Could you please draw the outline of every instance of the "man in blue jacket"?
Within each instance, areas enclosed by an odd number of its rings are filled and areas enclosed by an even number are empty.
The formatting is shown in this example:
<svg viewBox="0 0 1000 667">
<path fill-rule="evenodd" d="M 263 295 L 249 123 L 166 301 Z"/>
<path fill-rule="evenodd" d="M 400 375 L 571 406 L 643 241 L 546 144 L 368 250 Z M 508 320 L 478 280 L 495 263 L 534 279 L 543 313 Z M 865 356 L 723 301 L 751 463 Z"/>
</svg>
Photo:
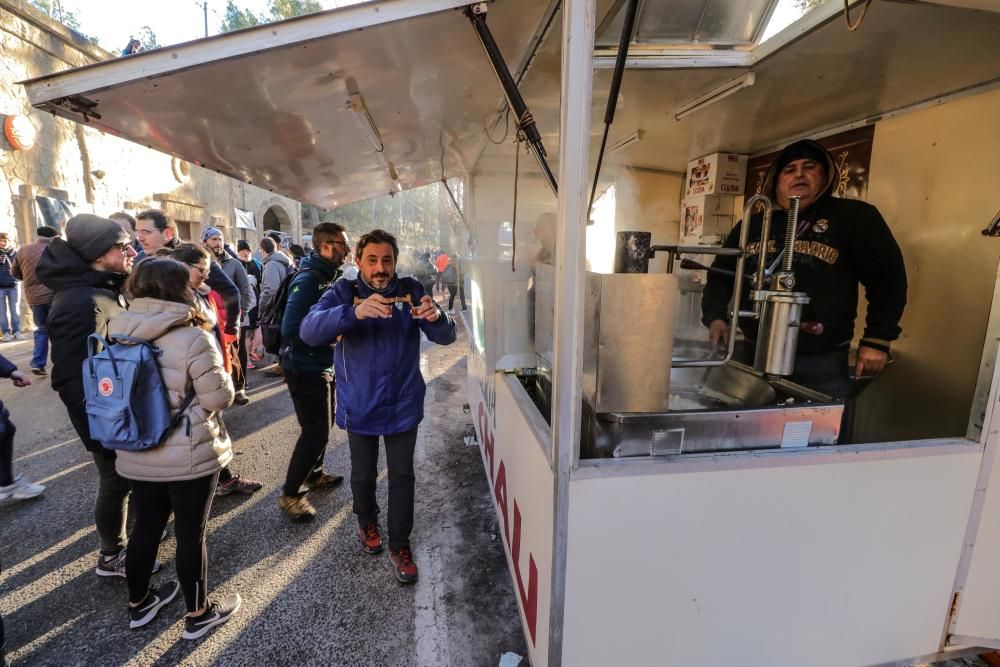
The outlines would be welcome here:
<svg viewBox="0 0 1000 667">
<path fill-rule="evenodd" d="M 334 364 L 337 381 L 336 424 L 348 432 L 352 468 L 351 477 L 353 508 L 359 523 L 359 537 L 362 549 L 369 554 L 380 554 L 384 545 L 378 522 L 379 508 L 375 497 L 379 438 L 384 438 L 388 471 L 388 541 L 395 577 L 402 583 L 415 583 L 418 573 L 408 541 L 412 530 L 415 480 L 413 462 L 418 426 L 422 419 L 426 387 L 419 368 L 420 332 L 436 343 L 446 345 L 456 341 L 456 323 L 435 304 L 419 282 L 411 278 L 398 278 L 394 270 L 399 253 L 396 238 L 381 229 L 362 235 L 357 244 L 355 258 L 359 273 L 357 280 L 338 279 L 303 320 L 299 329 L 302 342 L 315 347 L 334 344 Z"/>
<path fill-rule="evenodd" d="M 329 343 L 314 347 L 306 344 L 299 338 L 299 327 L 310 308 L 318 302 L 325 289 L 338 278 L 340 266 L 350 251 L 343 226 L 330 222 L 321 222 L 314 227 L 313 236 L 315 251 L 303 258 L 289 288 L 281 326 L 282 338 L 279 356 L 284 378 L 290 392 L 301 432 L 291 456 L 282 495 L 277 499 L 280 509 L 294 521 L 311 520 L 317 512 L 306 496 L 307 489 L 331 487 L 341 484 L 343 477 L 324 472 L 323 465 L 332 423 L 335 402 L 331 384 L 333 380 L 333 350 Z"/>
</svg>

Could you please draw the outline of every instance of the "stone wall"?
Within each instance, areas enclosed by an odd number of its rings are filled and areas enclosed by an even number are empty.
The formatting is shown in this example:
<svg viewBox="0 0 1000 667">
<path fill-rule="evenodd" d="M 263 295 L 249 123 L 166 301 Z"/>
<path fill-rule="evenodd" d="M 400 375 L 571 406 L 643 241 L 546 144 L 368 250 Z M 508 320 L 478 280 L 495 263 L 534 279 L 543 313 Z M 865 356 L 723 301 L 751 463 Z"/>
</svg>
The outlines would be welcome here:
<svg viewBox="0 0 1000 667">
<path fill-rule="evenodd" d="M 20 81 L 111 58 L 109 54 L 20 0 L 0 0 L 0 122 L 6 115 L 26 115 L 37 131 L 37 141 L 30 150 L 16 150 L 2 137 L 0 143 L 0 230 L 15 234 L 20 246 L 33 240 L 33 229 L 41 223 L 36 196 L 52 197 L 68 202 L 73 213 L 88 212 L 106 215 L 118 210 L 134 212 L 149 207 L 163 208 L 177 219 L 182 234 L 197 238 L 205 226 L 225 227 L 228 238 L 246 238 L 256 243 L 264 229 L 265 214 L 270 210 L 269 221 L 277 217 L 281 230 L 301 239 L 301 203 L 238 181 L 150 149 L 31 108 Z M 233 208 L 253 212 L 258 230 L 236 229 Z"/>
</svg>

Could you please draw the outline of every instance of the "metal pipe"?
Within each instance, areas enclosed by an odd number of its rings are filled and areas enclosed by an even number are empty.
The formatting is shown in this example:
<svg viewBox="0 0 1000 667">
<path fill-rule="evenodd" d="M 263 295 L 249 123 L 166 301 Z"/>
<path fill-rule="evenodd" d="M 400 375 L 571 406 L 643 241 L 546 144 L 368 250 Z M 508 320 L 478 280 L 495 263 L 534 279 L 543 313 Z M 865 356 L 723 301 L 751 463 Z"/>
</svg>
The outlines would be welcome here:
<svg viewBox="0 0 1000 667">
<path fill-rule="evenodd" d="M 726 356 L 719 360 L 706 360 L 678 359 L 672 360 L 672 367 L 704 367 L 721 366 L 731 361 L 735 347 L 735 331 L 738 326 L 739 316 L 749 314 L 740 309 L 747 246 L 750 226 L 747 211 L 750 206 L 761 198 L 770 204 L 770 200 L 762 195 L 756 195 L 749 200 L 745 209 L 743 222 L 740 226 L 740 231 L 734 281 L 734 288 L 729 310 L 730 332 L 728 339 Z M 726 248 L 719 248 L 718 250 L 733 250 Z M 711 254 L 722 254 L 720 253 L 707 253 Z"/>
<path fill-rule="evenodd" d="M 773 205 L 769 197 L 762 194 L 756 194 L 748 199 L 745 204 L 743 214 L 743 226 L 749 226 L 753 206 L 759 202 L 765 204 L 761 232 L 761 245 L 758 257 L 758 265 L 754 280 L 754 288 L 758 290 L 765 289 L 766 267 L 766 257 L 772 219 Z M 760 301 L 754 301 L 753 312 L 759 317 L 761 306 Z"/>
<path fill-rule="evenodd" d="M 546 160 L 546 152 L 540 134 L 534 121 L 531 117 L 527 107 L 508 68 L 501 52 L 492 35 L 486 22 L 486 2 L 467 6 L 465 12 L 472 24 L 484 48 L 510 107 L 514 113 L 518 128 L 524 135 L 534 156 L 554 194 L 558 195 L 558 184 Z"/>
<path fill-rule="evenodd" d="M 628 47 L 634 31 L 635 18 L 637 13 L 638 0 L 628 0 L 622 31 L 608 98 L 604 120 L 604 127 L 601 145 L 598 155 L 588 209 L 588 213 L 593 206 L 610 128 L 614 120 L 619 92 L 628 53 Z"/>
</svg>

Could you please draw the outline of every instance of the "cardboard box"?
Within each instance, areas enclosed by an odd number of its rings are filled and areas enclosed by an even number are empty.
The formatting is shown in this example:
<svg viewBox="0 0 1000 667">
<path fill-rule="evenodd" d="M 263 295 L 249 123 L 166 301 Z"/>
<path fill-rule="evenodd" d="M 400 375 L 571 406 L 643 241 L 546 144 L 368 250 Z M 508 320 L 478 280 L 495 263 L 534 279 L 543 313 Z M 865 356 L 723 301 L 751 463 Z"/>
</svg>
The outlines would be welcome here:
<svg viewBox="0 0 1000 667">
<path fill-rule="evenodd" d="M 735 196 L 727 195 L 699 195 L 685 198 L 682 205 L 680 231 L 680 238 L 684 244 L 700 244 L 703 236 L 726 236 L 735 224 Z"/>
<path fill-rule="evenodd" d="M 723 194 L 733 196 L 743 195 L 747 169 L 747 156 L 731 153 L 716 153 L 694 160 L 688 163 L 686 183 L 686 196 Z"/>
</svg>

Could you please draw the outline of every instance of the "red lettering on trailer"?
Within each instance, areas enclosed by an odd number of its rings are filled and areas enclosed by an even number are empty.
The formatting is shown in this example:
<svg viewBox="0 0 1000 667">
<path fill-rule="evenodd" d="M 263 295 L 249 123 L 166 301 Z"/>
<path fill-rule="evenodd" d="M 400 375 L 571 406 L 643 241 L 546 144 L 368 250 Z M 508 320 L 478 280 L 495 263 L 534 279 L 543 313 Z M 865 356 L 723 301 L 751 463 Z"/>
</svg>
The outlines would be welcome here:
<svg viewBox="0 0 1000 667">
<path fill-rule="evenodd" d="M 513 502 L 514 514 L 514 535 L 512 545 L 512 557 L 518 591 L 526 616 L 532 643 L 535 644 L 535 636 L 538 588 L 538 577 L 537 568 L 533 557 L 529 550 L 528 557 L 529 562 L 528 591 L 526 596 L 520 565 L 521 514 L 515 498 Z"/>
<path fill-rule="evenodd" d="M 513 499 L 514 518 L 513 523 L 513 534 L 511 534 L 509 523 L 507 483 L 507 474 L 504 462 L 500 458 L 495 478 L 494 473 L 495 441 L 490 428 L 485 402 L 480 401 L 478 411 L 480 434 L 484 456 L 488 463 L 489 481 L 501 514 L 503 538 L 510 550 L 518 593 L 527 624 L 532 645 L 536 644 L 538 594 L 538 570 L 533 556 L 528 549 L 528 584 L 526 592 L 521 569 L 520 549 L 521 545 L 521 513 L 516 498 Z"/>
</svg>

